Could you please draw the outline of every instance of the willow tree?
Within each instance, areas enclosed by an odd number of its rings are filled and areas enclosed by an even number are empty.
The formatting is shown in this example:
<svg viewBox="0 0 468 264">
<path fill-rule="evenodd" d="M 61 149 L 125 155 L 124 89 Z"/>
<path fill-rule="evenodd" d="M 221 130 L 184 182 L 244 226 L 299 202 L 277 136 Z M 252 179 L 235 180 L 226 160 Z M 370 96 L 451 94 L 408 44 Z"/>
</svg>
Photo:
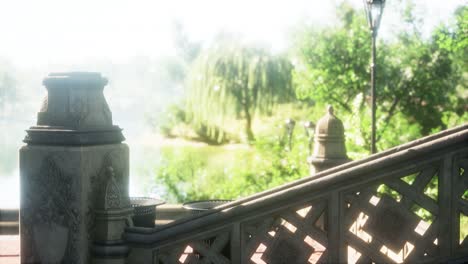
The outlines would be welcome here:
<svg viewBox="0 0 468 264">
<path fill-rule="evenodd" d="M 289 100 L 293 97 L 292 80 L 291 76 L 292 66 L 288 59 L 282 55 L 273 55 L 267 49 L 257 46 L 242 44 L 237 38 L 224 36 L 216 40 L 209 48 L 203 50 L 195 62 L 189 78 L 188 111 L 192 116 L 194 125 L 198 127 L 205 127 L 208 136 L 216 141 L 221 142 L 225 136 L 222 130 L 226 120 L 234 118 L 245 121 L 245 135 L 250 142 L 255 139 L 252 130 L 252 122 L 255 114 L 271 113 L 275 105 Z"/>
</svg>

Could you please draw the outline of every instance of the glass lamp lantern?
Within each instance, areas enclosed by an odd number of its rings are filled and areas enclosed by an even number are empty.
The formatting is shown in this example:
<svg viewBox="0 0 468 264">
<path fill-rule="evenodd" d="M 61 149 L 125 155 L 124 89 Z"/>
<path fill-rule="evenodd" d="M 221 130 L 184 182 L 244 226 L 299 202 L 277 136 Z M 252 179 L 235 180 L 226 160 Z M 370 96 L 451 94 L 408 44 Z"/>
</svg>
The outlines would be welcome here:
<svg viewBox="0 0 468 264">
<path fill-rule="evenodd" d="M 385 7 L 385 0 L 364 0 L 364 4 L 366 13 L 366 19 L 367 17 L 368 24 L 371 30 L 376 32 L 378 30 L 382 16 L 384 7 Z"/>
</svg>

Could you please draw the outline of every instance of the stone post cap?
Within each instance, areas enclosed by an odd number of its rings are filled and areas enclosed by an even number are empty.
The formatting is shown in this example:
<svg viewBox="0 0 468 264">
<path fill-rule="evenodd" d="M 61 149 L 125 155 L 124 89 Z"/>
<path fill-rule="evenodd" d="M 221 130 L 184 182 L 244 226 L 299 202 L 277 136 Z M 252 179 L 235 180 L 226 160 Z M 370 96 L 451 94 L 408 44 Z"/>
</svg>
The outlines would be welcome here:
<svg viewBox="0 0 468 264">
<path fill-rule="evenodd" d="M 60 73 L 51 73 L 46 77 L 44 78 L 43 83 L 47 88 L 53 88 L 57 87 L 64 88 L 72 87 L 77 88 L 103 88 L 108 82 L 107 78 L 102 77 L 100 73 L 96 72 L 62 72 Z"/>
<path fill-rule="evenodd" d="M 316 129 L 314 136 L 314 150 L 312 156 L 308 158 L 308 163 L 316 167 L 315 170 L 317 172 L 322 170 L 328 168 L 345 163 L 349 161 L 346 151 L 345 142 L 344 127 L 342 121 L 335 116 L 333 106 L 327 106 L 327 113 L 317 122 Z"/>
<path fill-rule="evenodd" d="M 42 80 L 48 91 L 47 97 L 44 100 L 41 108 L 37 115 L 37 125 L 30 128 L 24 142 L 30 144 L 81 145 L 119 143 L 124 140 L 121 130 L 118 126 L 113 125 L 112 119 L 112 115 L 103 93 L 104 86 L 109 82 L 97 72 L 63 72 L 61 73 L 52 73 Z"/>
<path fill-rule="evenodd" d="M 344 141 L 344 128 L 343 124 L 341 120 L 334 115 L 334 109 L 330 104 L 327 108 L 327 113 L 317 122 L 315 134 L 317 140 L 321 139 L 322 140 L 335 140 Z"/>
</svg>

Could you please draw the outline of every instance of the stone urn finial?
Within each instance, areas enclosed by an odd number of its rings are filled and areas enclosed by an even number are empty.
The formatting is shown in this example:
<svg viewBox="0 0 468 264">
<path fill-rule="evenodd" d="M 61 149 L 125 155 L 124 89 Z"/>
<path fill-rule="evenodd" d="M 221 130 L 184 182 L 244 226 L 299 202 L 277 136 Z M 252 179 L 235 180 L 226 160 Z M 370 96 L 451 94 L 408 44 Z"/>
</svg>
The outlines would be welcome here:
<svg viewBox="0 0 468 264">
<path fill-rule="evenodd" d="M 328 104 L 327 109 L 328 113 L 332 115 L 333 115 L 334 111 L 333 106 L 329 105 Z"/>
<path fill-rule="evenodd" d="M 119 127 L 114 125 L 112 121 L 112 115 L 103 93 L 103 89 L 108 82 L 106 78 L 102 77 L 100 73 L 92 72 L 64 72 L 62 73 L 50 73 L 43 81 L 48 93 L 37 116 L 37 125 L 30 128 L 24 142 L 31 144 L 74 145 L 88 145 L 118 143 L 122 142 L 124 138 Z"/>
<path fill-rule="evenodd" d="M 311 166 L 311 173 L 313 174 L 350 161 L 346 153 L 344 130 L 342 121 L 335 116 L 333 107 L 330 104 L 327 108 L 327 112 L 317 123 L 314 138 L 314 148 L 312 156 L 307 160 Z"/>
<path fill-rule="evenodd" d="M 116 179 L 114 170 L 112 166 L 110 166 L 105 168 L 103 174 L 105 175 L 106 183 L 102 187 L 95 203 L 94 216 L 95 214 L 94 225 L 94 242 L 92 249 L 93 257 L 97 259 L 103 259 L 107 258 L 111 255 L 116 256 L 126 256 L 128 253 L 128 247 L 122 243 L 122 235 L 126 226 L 131 225 L 131 218 L 134 210 L 130 205 L 128 197 L 120 189 Z M 113 250 L 112 249 L 114 245 L 118 245 Z M 110 255 L 109 252 L 115 252 Z"/>
</svg>

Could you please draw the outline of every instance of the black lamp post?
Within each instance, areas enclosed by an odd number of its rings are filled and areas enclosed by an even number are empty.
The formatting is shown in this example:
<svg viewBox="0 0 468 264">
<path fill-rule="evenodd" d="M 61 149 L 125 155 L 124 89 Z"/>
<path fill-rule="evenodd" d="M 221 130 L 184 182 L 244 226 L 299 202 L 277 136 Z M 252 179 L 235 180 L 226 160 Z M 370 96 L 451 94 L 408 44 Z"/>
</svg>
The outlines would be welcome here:
<svg viewBox="0 0 468 264">
<path fill-rule="evenodd" d="M 376 40 L 377 34 L 381 19 L 385 4 L 385 0 L 363 0 L 366 12 L 367 21 L 371 31 L 372 45 L 372 51 L 371 74 L 371 104 L 372 118 L 371 145 L 371 153 L 373 154 L 377 152 L 376 147 L 376 119 L 375 115 L 376 111 L 376 93 L 375 89 L 376 73 L 376 65 L 375 61 L 376 57 Z"/>
</svg>

